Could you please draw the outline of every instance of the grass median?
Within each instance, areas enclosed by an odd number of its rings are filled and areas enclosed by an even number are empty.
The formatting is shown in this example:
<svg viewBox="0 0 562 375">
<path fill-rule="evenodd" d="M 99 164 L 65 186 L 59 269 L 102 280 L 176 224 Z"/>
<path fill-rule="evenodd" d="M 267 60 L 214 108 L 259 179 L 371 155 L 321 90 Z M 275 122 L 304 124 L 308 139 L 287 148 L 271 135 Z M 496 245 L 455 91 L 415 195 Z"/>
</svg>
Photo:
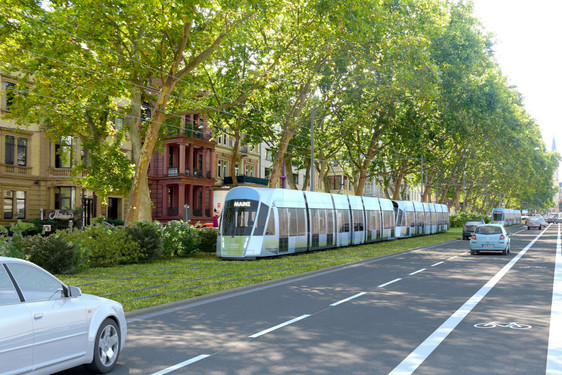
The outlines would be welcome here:
<svg viewBox="0 0 562 375">
<path fill-rule="evenodd" d="M 186 258 L 171 258 L 139 264 L 102 268 L 95 268 L 73 275 L 60 275 L 60 279 L 67 284 L 79 286 L 83 293 L 98 295 L 121 302 L 126 312 L 240 287 L 330 267 L 354 262 L 460 238 L 462 229 L 453 227 L 449 232 L 433 235 L 314 252 L 248 261 L 231 261 L 221 260 L 213 254 L 200 254 Z"/>
</svg>

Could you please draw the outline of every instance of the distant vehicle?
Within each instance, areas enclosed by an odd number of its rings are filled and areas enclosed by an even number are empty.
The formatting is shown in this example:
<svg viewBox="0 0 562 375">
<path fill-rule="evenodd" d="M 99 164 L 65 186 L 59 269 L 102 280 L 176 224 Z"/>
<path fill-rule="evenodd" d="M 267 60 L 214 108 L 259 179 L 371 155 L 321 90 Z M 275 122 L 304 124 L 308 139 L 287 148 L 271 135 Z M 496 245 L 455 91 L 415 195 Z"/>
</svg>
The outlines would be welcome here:
<svg viewBox="0 0 562 375">
<path fill-rule="evenodd" d="M 463 235 L 462 233 L 463 240 L 469 240 L 472 235 L 473 234 L 475 229 L 478 225 L 485 224 L 484 220 L 480 219 L 476 219 L 478 220 L 469 220 L 464 224 L 463 229 Z"/>
<path fill-rule="evenodd" d="M 474 232 L 470 240 L 470 250 L 472 255 L 478 254 L 481 252 L 500 252 L 504 255 L 510 254 L 510 239 L 504 227 L 499 224 L 484 224 L 476 227 Z"/>
<path fill-rule="evenodd" d="M 536 228 L 540 230 L 548 225 L 543 217 L 539 215 L 535 216 L 532 216 L 527 220 L 526 225 L 529 231 L 532 228 Z"/>
<path fill-rule="evenodd" d="M 521 223 L 521 210 L 516 210 L 504 208 L 493 208 L 491 215 L 491 223 L 496 224 L 500 224 L 504 226 L 519 224 Z"/>
<path fill-rule="evenodd" d="M 110 372 L 114 368 L 126 338 L 127 326 L 123 309 L 120 303 L 96 296 L 81 293 L 79 288 L 66 285 L 45 270 L 32 263 L 17 258 L 0 257 L 0 362 L 2 374 L 51 374 L 85 364 L 88 370 L 100 373 Z"/>
<path fill-rule="evenodd" d="M 205 223 L 201 224 L 197 224 L 195 227 L 196 229 L 213 228 L 213 223 Z"/>
</svg>

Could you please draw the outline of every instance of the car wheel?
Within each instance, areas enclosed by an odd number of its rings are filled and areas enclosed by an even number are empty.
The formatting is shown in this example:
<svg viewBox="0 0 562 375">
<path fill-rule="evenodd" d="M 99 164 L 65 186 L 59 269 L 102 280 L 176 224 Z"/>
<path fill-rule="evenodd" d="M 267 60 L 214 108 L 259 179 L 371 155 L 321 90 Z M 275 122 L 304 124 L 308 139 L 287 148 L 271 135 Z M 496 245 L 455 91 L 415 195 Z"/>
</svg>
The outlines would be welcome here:
<svg viewBox="0 0 562 375">
<path fill-rule="evenodd" d="M 120 332 L 119 328 L 114 320 L 107 318 L 102 323 L 97 333 L 94 345 L 94 357 L 92 362 L 86 366 L 89 371 L 100 373 L 107 373 L 113 370 L 117 362 L 120 351 Z"/>
<path fill-rule="evenodd" d="M 471 255 L 475 255 L 475 251 L 474 250 L 470 250 Z"/>
<path fill-rule="evenodd" d="M 506 246 L 505 250 L 504 248 L 502 252 L 503 255 L 507 255 L 508 251 Z"/>
</svg>

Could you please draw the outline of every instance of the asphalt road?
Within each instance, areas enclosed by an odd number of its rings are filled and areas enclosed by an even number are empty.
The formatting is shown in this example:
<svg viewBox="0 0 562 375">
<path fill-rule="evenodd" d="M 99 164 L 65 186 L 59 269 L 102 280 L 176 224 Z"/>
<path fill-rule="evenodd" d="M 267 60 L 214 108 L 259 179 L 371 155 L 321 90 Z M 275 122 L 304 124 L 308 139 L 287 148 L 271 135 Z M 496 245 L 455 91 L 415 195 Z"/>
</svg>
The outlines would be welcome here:
<svg viewBox="0 0 562 375">
<path fill-rule="evenodd" d="M 554 224 L 541 231 L 524 229 L 520 226 L 511 228 L 511 255 L 494 254 L 470 255 L 468 241 L 458 240 L 272 283 L 170 307 L 135 313 L 128 316 L 129 332 L 125 349 L 113 374 L 211 374 L 263 375 L 269 374 L 460 374 L 562 374 L 562 258 L 560 254 L 560 224 Z M 82 374 L 80 367 L 60 374 Z"/>
</svg>

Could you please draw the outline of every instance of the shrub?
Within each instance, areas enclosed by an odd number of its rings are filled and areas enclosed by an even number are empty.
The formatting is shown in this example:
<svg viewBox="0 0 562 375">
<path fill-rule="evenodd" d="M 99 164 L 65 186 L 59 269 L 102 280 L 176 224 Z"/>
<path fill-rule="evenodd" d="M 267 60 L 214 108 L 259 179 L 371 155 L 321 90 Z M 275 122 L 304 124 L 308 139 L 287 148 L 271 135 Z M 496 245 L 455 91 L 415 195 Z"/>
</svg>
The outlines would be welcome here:
<svg viewBox="0 0 562 375">
<path fill-rule="evenodd" d="M 85 253 L 89 260 L 89 265 L 93 267 L 108 266 L 112 266 L 120 264 L 128 264 L 135 263 L 143 258 L 141 248 L 138 242 L 134 241 L 123 227 L 111 228 L 107 228 L 103 226 L 94 225 L 88 227 L 82 231 L 77 231 L 80 235 L 77 240 Z"/>
<path fill-rule="evenodd" d="M 159 222 L 150 223 L 144 222 L 134 222 L 131 226 L 127 226 L 125 229 L 133 241 L 137 242 L 140 246 L 141 254 L 139 261 L 143 261 L 160 258 L 162 251 L 162 229 Z"/>
<path fill-rule="evenodd" d="M 199 251 L 207 253 L 216 253 L 216 248 L 218 233 L 218 228 L 209 228 L 207 229 L 198 230 L 198 234 L 200 239 Z"/>
<path fill-rule="evenodd" d="M 26 256 L 28 260 L 42 267 L 52 273 L 59 274 L 69 274 L 78 272 L 81 268 L 83 261 L 79 249 L 73 244 L 66 242 L 62 236 L 50 236 L 44 237 L 36 235 L 24 238 L 21 242 L 21 247 L 22 251 Z"/>
<path fill-rule="evenodd" d="M 18 250 L 16 246 L 10 242 L 6 241 L 0 240 L 0 256 L 12 257 L 17 258 L 23 259 L 26 257 L 25 256 L 22 252 Z"/>
<path fill-rule="evenodd" d="M 169 221 L 162 231 L 162 239 L 163 255 L 170 256 L 185 256 L 193 253 L 198 250 L 200 242 L 200 237 L 199 237 L 196 229 L 187 223 L 182 221 Z"/>
</svg>

